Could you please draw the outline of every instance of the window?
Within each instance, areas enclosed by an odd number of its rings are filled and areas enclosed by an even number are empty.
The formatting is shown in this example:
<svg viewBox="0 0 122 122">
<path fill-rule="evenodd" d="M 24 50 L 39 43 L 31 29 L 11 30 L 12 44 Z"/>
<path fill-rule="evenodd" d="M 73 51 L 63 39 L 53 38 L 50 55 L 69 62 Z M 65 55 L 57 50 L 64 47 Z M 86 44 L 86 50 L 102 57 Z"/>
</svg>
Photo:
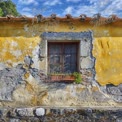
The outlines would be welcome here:
<svg viewBox="0 0 122 122">
<path fill-rule="evenodd" d="M 51 73 L 72 73 L 76 71 L 77 71 L 78 68 L 77 63 L 78 47 L 78 42 L 72 43 L 74 42 L 67 42 L 69 43 L 65 42 L 64 43 L 60 42 L 57 43 L 53 42 L 49 42 L 48 45 L 48 72 Z"/>
</svg>

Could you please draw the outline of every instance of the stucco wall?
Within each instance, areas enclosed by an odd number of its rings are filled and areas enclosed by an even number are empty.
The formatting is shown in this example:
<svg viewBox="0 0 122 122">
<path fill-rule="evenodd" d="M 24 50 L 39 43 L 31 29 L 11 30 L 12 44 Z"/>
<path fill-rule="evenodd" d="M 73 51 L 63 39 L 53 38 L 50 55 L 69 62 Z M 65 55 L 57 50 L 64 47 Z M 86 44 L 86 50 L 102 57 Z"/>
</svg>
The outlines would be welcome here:
<svg viewBox="0 0 122 122">
<path fill-rule="evenodd" d="M 121 28 L 122 24 L 121 20 L 111 23 L 104 25 L 94 25 L 86 21 L 82 22 L 77 20 L 77 21 L 72 20 L 71 22 L 65 21 L 60 22 L 56 20 L 57 21 L 48 21 L 40 23 L 36 22 L 17 22 L 11 21 L 5 22 L 1 22 L 0 29 L 1 30 L 0 37 L 0 89 L 0 100 L 5 101 L 0 103 L 1 106 L 35 106 L 39 105 L 54 106 L 100 106 L 121 106 L 122 98 L 122 72 L 121 68 L 122 64 L 121 60 L 122 60 L 121 54 L 122 48 L 122 33 Z M 85 33 L 89 32 L 89 29 L 92 34 L 92 44 L 90 48 L 93 49 L 92 53 L 95 59 L 95 70 L 94 67 L 94 60 L 91 60 L 91 57 L 87 58 L 85 57 L 81 57 L 82 67 L 87 66 L 86 70 L 80 71 L 82 75 L 86 75 L 87 79 L 81 84 L 76 84 L 54 83 L 45 83 L 43 82 L 46 75 L 46 62 L 46 58 L 43 53 L 42 53 L 45 49 L 43 44 L 44 40 L 41 35 L 45 32 L 78 32 Z M 90 47 L 86 43 L 86 48 L 84 48 L 84 53 Z M 92 77 L 93 79 L 88 80 Z M 82 63 L 84 59 L 84 64 Z"/>
<path fill-rule="evenodd" d="M 94 47 L 93 53 L 96 58 L 96 62 L 95 66 L 96 72 L 96 79 L 100 84 L 101 85 L 111 84 L 118 85 L 121 83 L 122 83 L 122 37 L 102 37 L 98 38 L 95 38 Z"/>
</svg>

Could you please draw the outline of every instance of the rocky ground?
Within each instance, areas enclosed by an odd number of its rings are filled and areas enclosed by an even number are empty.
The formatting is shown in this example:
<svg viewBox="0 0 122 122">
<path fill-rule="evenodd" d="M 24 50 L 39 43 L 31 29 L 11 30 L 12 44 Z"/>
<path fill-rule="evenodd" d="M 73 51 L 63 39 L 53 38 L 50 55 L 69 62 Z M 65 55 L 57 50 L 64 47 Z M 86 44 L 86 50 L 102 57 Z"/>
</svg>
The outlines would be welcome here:
<svg viewBox="0 0 122 122">
<path fill-rule="evenodd" d="M 1 109 L 0 112 L 0 122 L 122 122 L 122 110 L 118 109 L 114 110 L 98 110 L 89 108 L 87 109 L 78 109 L 72 108 L 74 109 L 64 108 L 41 108 L 37 107 L 39 108 L 27 108 L 5 109 Z"/>
</svg>

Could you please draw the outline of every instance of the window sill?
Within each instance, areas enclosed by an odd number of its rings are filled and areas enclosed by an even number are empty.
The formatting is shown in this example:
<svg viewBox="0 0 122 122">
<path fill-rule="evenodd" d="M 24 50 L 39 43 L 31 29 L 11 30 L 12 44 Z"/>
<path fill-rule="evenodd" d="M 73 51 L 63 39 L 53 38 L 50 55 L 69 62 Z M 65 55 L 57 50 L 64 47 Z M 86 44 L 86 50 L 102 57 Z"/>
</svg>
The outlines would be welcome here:
<svg viewBox="0 0 122 122">
<path fill-rule="evenodd" d="M 52 75 L 48 75 L 47 82 L 74 82 L 75 78 L 73 75 L 60 74 L 56 75 L 58 74 L 50 74 Z"/>
</svg>

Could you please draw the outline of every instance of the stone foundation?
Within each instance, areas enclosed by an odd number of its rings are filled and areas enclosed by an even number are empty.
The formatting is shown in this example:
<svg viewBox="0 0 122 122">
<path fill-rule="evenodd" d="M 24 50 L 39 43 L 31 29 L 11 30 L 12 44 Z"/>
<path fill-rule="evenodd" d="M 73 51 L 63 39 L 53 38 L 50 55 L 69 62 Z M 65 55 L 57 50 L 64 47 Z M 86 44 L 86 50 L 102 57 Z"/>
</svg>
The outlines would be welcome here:
<svg viewBox="0 0 122 122">
<path fill-rule="evenodd" d="M 78 108 L 44 108 L 36 107 L 34 108 L 16 108 L 14 109 L 10 108 L 4 109 L 0 109 L 0 122 L 121 122 L 122 120 L 122 115 L 121 117 L 122 110 L 117 109 L 109 110 L 100 110 L 88 108 L 87 109 L 83 108 L 82 109 Z"/>
</svg>

